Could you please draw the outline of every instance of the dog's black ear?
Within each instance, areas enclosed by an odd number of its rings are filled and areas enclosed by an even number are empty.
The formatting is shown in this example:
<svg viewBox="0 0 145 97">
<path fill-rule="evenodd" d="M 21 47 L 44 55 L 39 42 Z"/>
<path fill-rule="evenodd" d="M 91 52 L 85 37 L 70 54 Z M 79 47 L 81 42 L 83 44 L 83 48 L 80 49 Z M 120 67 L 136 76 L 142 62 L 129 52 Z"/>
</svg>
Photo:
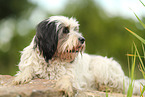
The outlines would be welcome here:
<svg viewBox="0 0 145 97">
<path fill-rule="evenodd" d="M 56 24 L 54 20 L 54 22 L 50 22 L 50 24 L 48 20 L 43 20 L 45 21 L 40 22 L 37 27 L 36 38 L 35 36 L 36 47 L 38 47 L 41 55 L 42 54 L 43 54 L 43 58 L 44 56 L 46 62 L 48 62 L 48 60 L 52 58 L 55 53 L 56 49 L 57 49 L 58 39 L 58 35 L 56 29 Z"/>
</svg>

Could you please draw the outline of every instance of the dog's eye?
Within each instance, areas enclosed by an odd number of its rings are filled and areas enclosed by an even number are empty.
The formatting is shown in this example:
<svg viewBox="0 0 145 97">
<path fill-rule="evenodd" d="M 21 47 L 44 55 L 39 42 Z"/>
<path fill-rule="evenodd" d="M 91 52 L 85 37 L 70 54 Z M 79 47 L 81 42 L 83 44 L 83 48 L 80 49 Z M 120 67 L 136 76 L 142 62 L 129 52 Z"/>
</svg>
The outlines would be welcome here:
<svg viewBox="0 0 145 97">
<path fill-rule="evenodd" d="M 69 29 L 70 28 L 66 27 L 63 29 L 63 33 L 69 33 Z"/>
</svg>

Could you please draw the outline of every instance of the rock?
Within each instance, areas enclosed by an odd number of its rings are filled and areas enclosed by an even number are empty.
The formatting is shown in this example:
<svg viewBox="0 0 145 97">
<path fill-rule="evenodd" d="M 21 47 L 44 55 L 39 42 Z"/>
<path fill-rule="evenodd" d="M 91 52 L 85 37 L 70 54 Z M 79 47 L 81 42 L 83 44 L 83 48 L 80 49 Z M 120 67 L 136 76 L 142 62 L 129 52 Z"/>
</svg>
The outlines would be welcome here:
<svg viewBox="0 0 145 97">
<path fill-rule="evenodd" d="M 64 97 L 63 94 L 63 92 L 56 90 L 53 88 L 55 81 L 53 80 L 39 79 L 35 79 L 30 82 L 26 84 L 18 85 L 11 85 L 11 81 L 15 78 L 9 75 L 0 75 L 0 97 Z M 106 93 L 105 92 L 93 91 L 78 91 L 77 96 L 78 97 L 106 97 Z M 125 95 L 117 93 L 108 93 L 108 97 L 124 97 Z M 133 96 L 136 97 L 138 96 Z"/>
<path fill-rule="evenodd" d="M 26 84 L 18 85 L 12 85 L 10 84 L 11 82 L 14 78 L 14 77 L 7 75 L 0 75 L 0 97 L 62 97 L 62 92 L 58 91 L 53 89 L 52 86 L 54 85 L 54 81 L 50 80 L 52 81 L 49 81 L 45 79 L 35 79 L 30 82 Z"/>
</svg>

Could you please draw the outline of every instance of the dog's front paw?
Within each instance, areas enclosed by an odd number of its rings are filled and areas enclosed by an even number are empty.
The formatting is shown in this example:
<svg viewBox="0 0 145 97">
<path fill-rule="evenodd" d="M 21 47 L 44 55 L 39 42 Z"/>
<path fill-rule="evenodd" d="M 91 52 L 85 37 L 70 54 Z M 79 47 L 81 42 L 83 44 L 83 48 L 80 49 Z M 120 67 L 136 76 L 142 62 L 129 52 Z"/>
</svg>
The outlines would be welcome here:
<svg viewBox="0 0 145 97">
<path fill-rule="evenodd" d="M 55 88 L 63 92 L 64 92 L 66 97 L 73 97 L 74 93 L 74 90 L 71 82 L 69 82 L 71 81 L 66 78 L 63 78 L 59 80 L 56 82 Z"/>
<path fill-rule="evenodd" d="M 22 74 L 20 74 L 17 76 L 15 78 L 12 82 L 13 85 L 23 84 L 27 83 L 32 80 L 32 76 L 30 75 L 25 75 L 21 73 Z"/>
</svg>

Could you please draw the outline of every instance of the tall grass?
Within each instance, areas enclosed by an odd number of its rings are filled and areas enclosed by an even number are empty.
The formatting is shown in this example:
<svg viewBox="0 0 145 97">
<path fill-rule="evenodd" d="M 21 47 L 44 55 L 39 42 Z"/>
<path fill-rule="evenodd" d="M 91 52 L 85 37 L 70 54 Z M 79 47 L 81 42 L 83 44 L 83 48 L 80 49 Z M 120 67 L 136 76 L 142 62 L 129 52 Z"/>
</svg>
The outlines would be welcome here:
<svg viewBox="0 0 145 97">
<path fill-rule="evenodd" d="M 139 66 L 139 70 L 140 70 L 142 74 L 144 79 L 145 79 L 145 69 L 144 64 L 142 60 L 142 57 L 139 52 L 136 45 L 135 44 L 134 42 L 135 53 L 133 54 L 128 54 L 128 56 L 133 56 L 134 58 L 134 60 L 131 71 L 131 82 L 130 82 L 127 94 L 127 97 L 132 97 L 133 87 L 133 81 L 134 77 L 133 79 L 134 74 L 134 70 L 136 58 L 138 58 L 140 62 Z M 138 35 L 134 32 L 127 28 L 124 28 L 133 35 L 139 40 L 140 40 L 142 44 L 143 54 L 144 57 L 143 57 L 145 60 L 145 48 L 144 50 L 145 39 Z M 136 17 L 140 23 L 143 27 L 145 30 L 145 25 L 137 15 L 137 14 L 134 13 L 136 12 L 133 12 Z M 142 96 L 143 97 L 143 94 L 145 90 L 145 87 L 142 83 L 143 89 L 140 89 L 141 93 L 140 97 Z M 144 3 L 140 0 L 139 0 L 142 4 L 145 8 L 145 6 Z"/>
<path fill-rule="evenodd" d="M 133 59 L 133 62 L 131 70 L 131 79 L 127 93 L 127 97 L 132 97 L 133 91 L 133 87 L 134 87 L 133 83 L 134 77 L 134 72 L 136 61 L 136 52 L 135 50 L 134 55 L 135 55 Z"/>
</svg>

